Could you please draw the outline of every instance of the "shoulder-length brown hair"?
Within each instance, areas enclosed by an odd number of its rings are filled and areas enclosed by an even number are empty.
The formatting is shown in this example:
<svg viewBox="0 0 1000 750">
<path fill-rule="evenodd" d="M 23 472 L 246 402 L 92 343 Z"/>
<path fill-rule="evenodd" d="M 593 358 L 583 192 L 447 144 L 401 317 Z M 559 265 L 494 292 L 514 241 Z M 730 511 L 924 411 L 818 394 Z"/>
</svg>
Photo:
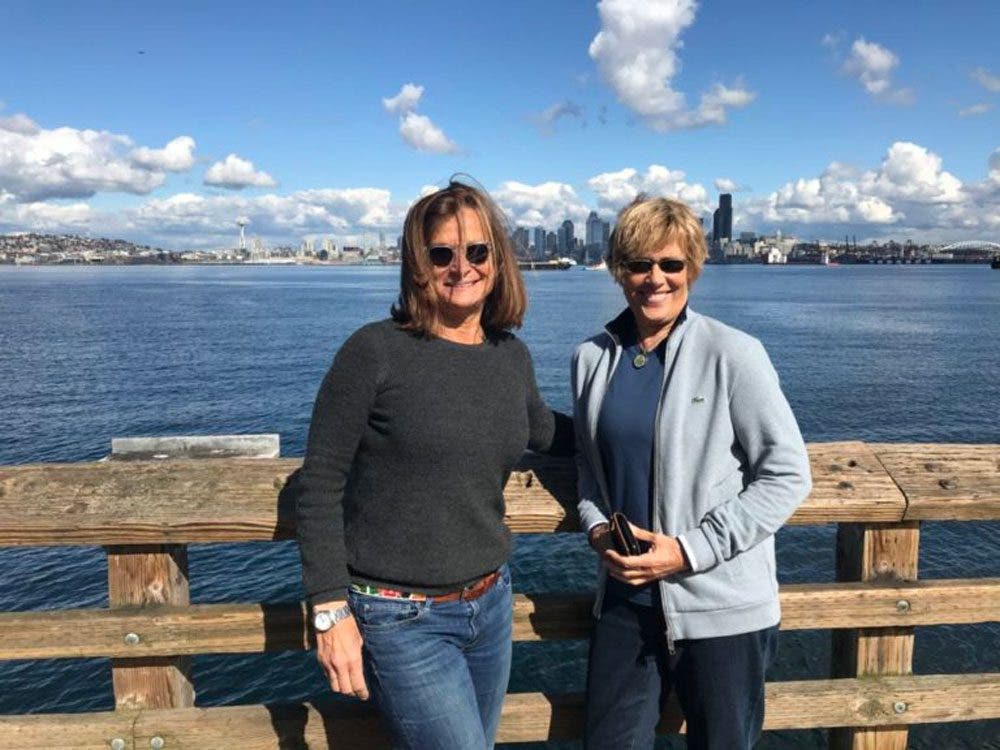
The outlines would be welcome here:
<svg viewBox="0 0 1000 750">
<path fill-rule="evenodd" d="M 453 178 L 446 187 L 420 199 L 409 209 L 405 219 L 402 238 L 402 261 L 399 296 L 391 311 L 392 317 L 404 328 L 426 335 L 433 333 L 439 320 L 438 301 L 433 282 L 434 268 L 429 259 L 427 243 L 439 222 L 458 215 L 464 207 L 476 211 L 486 232 L 494 269 L 493 287 L 486 300 L 482 315 L 482 324 L 485 330 L 495 332 L 521 327 L 528 300 L 502 212 L 484 191 Z"/>
</svg>

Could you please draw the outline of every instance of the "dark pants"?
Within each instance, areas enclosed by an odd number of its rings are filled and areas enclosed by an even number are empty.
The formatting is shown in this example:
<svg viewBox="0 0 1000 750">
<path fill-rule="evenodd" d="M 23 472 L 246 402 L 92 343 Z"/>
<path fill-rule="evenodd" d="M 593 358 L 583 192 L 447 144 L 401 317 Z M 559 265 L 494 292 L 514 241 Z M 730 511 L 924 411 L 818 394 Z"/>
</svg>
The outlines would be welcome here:
<svg viewBox="0 0 1000 750">
<path fill-rule="evenodd" d="M 687 723 L 687 746 L 692 750 L 749 750 L 761 734 L 764 710 L 764 674 L 773 659 L 777 647 L 778 627 L 733 636 L 675 641 L 675 654 L 668 653 L 662 612 L 656 607 L 643 607 L 614 597 L 605 601 L 591 638 L 587 680 L 587 700 L 586 747 L 621 750 L 653 747 L 656 726 L 671 688 L 675 689 Z"/>
</svg>

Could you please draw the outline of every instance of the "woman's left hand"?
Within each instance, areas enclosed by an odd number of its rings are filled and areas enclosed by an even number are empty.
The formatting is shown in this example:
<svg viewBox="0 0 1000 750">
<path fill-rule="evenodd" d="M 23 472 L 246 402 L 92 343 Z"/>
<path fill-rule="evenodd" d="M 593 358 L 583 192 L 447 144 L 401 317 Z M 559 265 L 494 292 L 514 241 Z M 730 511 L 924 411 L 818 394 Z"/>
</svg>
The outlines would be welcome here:
<svg viewBox="0 0 1000 750">
<path fill-rule="evenodd" d="M 603 554 L 604 561 L 611 576 L 623 582 L 637 586 L 643 585 L 685 570 L 687 566 L 680 544 L 676 538 L 646 530 L 630 524 L 636 539 L 649 545 L 649 549 L 644 554 L 633 556 L 623 556 L 613 549 L 606 550 Z"/>
</svg>

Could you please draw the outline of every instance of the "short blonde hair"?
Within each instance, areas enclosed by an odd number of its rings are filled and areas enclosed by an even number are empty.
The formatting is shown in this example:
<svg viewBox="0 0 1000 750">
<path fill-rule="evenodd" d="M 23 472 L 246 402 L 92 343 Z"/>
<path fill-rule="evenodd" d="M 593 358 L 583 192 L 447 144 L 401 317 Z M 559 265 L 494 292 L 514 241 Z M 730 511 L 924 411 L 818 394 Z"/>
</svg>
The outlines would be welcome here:
<svg viewBox="0 0 1000 750">
<path fill-rule="evenodd" d="M 676 242 L 684 253 L 689 283 L 695 281 L 700 274 L 708 254 L 707 245 L 701 222 L 686 204 L 677 200 L 665 198 L 653 198 L 641 193 L 618 214 L 617 223 L 610 236 L 607 263 L 609 270 L 620 284 L 625 272 L 622 264 L 631 259 L 649 257 L 663 248 L 668 242 Z"/>
<path fill-rule="evenodd" d="M 527 305 L 527 296 L 503 214 L 485 191 L 452 178 L 446 187 L 420 199 L 409 209 L 404 224 L 401 249 L 402 261 L 399 296 L 391 311 L 392 317 L 404 328 L 429 336 L 439 321 L 438 302 L 433 282 L 434 270 L 427 252 L 429 239 L 440 222 L 458 215 L 464 207 L 476 212 L 486 232 L 494 271 L 493 287 L 486 300 L 482 316 L 482 326 L 489 332 L 521 327 Z"/>
</svg>

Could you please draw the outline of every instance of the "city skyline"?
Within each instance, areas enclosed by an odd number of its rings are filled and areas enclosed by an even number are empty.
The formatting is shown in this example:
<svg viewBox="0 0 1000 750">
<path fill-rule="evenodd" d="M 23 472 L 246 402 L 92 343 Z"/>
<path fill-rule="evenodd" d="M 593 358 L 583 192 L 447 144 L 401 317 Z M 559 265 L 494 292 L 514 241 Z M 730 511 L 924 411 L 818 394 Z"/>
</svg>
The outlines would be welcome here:
<svg viewBox="0 0 1000 750">
<path fill-rule="evenodd" d="M 330 236 L 339 246 L 397 233 L 410 202 L 459 171 L 470 174 L 494 195 L 515 226 L 555 231 L 566 218 L 583 231 L 592 212 L 605 223 L 638 191 L 681 198 L 701 216 L 712 213 L 722 192 L 733 194 L 732 231 L 784 232 L 807 239 L 996 240 L 1000 233 L 1000 59 L 992 41 L 992 4 L 972 1 L 945 7 L 907 7 L 905 24 L 894 9 L 858 3 L 828 8 L 782 1 L 761 9 L 673 0 L 606 0 L 600 3 L 484 4 L 444 18 L 384 1 L 334 9 L 309 1 L 292 8 L 179 2 L 168 11 L 106 4 L 42 13 L 36 3 L 14 0 L 0 14 L 8 35 L 0 60 L 19 74 L 0 84 L 0 232 L 60 232 L 120 237 L 172 249 L 232 247 L 238 218 L 247 218 L 246 233 L 274 246 Z"/>
</svg>

